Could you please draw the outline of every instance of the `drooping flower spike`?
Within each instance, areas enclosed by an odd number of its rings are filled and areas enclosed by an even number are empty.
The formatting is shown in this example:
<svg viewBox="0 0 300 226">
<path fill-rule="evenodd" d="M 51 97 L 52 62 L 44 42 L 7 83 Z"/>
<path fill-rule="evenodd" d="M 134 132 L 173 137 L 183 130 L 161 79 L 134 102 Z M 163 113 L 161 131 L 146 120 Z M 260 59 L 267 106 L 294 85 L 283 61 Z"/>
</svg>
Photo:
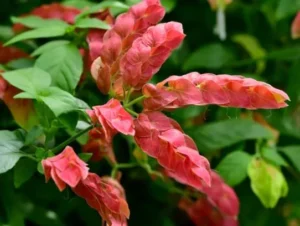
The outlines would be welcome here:
<svg viewBox="0 0 300 226">
<path fill-rule="evenodd" d="M 111 178 L 103 177 L 105 178 L 100 178 L 97 174 L 89 173 L 86 179 L 82 180 L 73 190 L 77 195 L 85 199 L 89 206 L 97 210 L 105 222 L 110 226 L 126 226 L 130 213 L 127 203 L 125 199 L 125 193 L 121 185 L 115 180 Z"/>
<path fill-rule="evenodd" d="M 182 132 L 182 130 L 176 122 L 159 112 L 147 112 L 139 115 L 135 122 L 135 127 L 136 131 L 135 138 L 136 142 L 143 151 L 152 157 L 156 158 L 159 163 L 167 170 L 170 175 L 180 182 L 191 186 L 197 189 L 203 189 L 203 186 L 210 186 L 211 181 L 210 174 L 210 168 L 208 160 L 200 155 L 199 154 L 196 146 L 192 139 Z"/>
<path fill-rule="evenodd" d="M 290 99 L 287 94 L 282 91 L 275 88 L 266 83 L 257 81 L 253 79 L 240 76 L 205 74 L 200 74 L 196 72 L 194 72 L 181 76 L 172 76 L 161 82 L 156 85 L 146 84 L 143 88 L 143 93 L 146 98 L 144 101 L 144 106 L 145 110 L 151 111 L 155 110 L 172 109 L 178 108 L 190 105 L 207 105 L 214 104 L 226 107 L 231 107 L 253 109 L 273 109 L 282 108 L 287 106 L 286 101 Z"/>
</svg>

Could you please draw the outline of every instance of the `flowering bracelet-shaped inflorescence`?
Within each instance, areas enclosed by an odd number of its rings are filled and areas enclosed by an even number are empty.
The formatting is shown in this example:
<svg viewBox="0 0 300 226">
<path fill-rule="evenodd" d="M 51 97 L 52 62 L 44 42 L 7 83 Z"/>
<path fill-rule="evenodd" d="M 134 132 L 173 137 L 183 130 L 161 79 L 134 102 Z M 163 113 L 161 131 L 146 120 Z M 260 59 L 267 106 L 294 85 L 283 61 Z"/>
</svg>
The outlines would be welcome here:
<svg viewBox="0 0 300 226">
<path fill-rule="evenodd" d="M 209 225 L 233 226 L 238 224 L 239 201 L 233 190 L 214 172 L 210 168 L 209 162 L 205 157 L 201 156 L 194 142 L 182 129 L 178 123 L 161 112 L 167 110 L 193 105 L 208 105 L 212 104 L 221 106 L 251 109 L 273 109 L 287 107 L 286 101 L 290 99 L 284 92 L 274 88 L 268 84 L 240 76 L 205 74 L 194 72 L 181 76 L 172 76 L 157 84 L 148 83 L 175 49 L 180 45 L 185 36 L 182 25 L 176 22 L 158 24 L 165 14 L 164 9 L 159 0 L 145 0 L 129 8 L 128 12 L 120 15 L 114 20 L 107 11 L 98 14 L 112 25 L 110 30 L 90 31 L 87 36 L 87 41 L 89 45 L 89 61 L 93 61 L 90 70 L 99 90 L 104 94 L 109 94 L 111 98 L 106 104 L 99 106 L 93 106 L 91 110 L 86 110 L 92 125 L 87 143 L 82 147 L 83 151 L 93 153 L 92 160 L 97 161 L 106 156 L 112 165 L 118 165 L 113 150 L 112 143 L 115 135 L 119 133 L 133 137 L 137 146 L 145 153 L 157 160 L 169 177 L 202 193 L 201 197 L 194 203 L 190 200 L 183 199 L 179 206 L 188 213 L 196 225 L 202 225 L 202 221 Z M 115 178 L 101 177 L 94 173 L 90 173 L 86 163 L 80 160 L 72 148 L 67 146 L 61 154 L 43 160 L 42 163 L 47 181 L 52 178 L 60 191 L 64 190 L 67 185 L 79 196 L 85 199 L 89 206 L 97 210 L 103 220 L 109 225 L 126 225 L 130 213 L 123 188 Z M 74 18 L 80 11 L 73 9 L 64 9 L 53 4 L 50 8 L 44 7 L 34 11 L 33 14 L 45 18 L 61 18 L 70 23 L 74 23 Z M 0 77 L 0 98 L 5 100 L 9 86 Z M 143 111 L 139 113 L 135 112 L 132 106 L 142 100 Z M 66 14 L 53 14 L 49 12 L 54 8 L 59 8 L 59 12 L 69 12 Z M 133 92 L 141 95 L 132 101 L 131 97 Z"/>
</svg>

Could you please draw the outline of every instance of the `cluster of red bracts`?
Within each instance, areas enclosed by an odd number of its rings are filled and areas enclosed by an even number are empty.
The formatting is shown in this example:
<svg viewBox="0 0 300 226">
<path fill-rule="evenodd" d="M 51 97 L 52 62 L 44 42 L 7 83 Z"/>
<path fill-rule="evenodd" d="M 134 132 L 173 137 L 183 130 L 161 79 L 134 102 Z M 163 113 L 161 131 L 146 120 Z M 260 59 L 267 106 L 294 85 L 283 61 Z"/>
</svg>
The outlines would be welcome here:
<svg viewBox="0 0 300 226">
<path fill-rule="evenodd" d="M 108 225 L 121 226 L 127 226 L 126 219 L 129 218 L 130 212 L 125 197 L 125 193 L 121 185 L 114 179 L 105 177 L 101 178 L 96 174 L 90 173 L 86 163 L 79 158 L 71 147 L 67 146 L 64 151 L 56 156 L 43 160 L 42 164 L 47 182 L 51 177 L 61 192 L 68 186 L 79 196 L 85 199 L 89 206 L 97 210 L 102 217 L 104 221 L 108 223 Z"/>
<path fill-rule="evenodd" d="M 205 74 L 200 74 L 196 72 L 194 72 L 181 76 L 172 76 L 161 82 L 156 85 L 146 84 L 143 88 L 143 93 L 146 98 L 144 101 L 144 109 L 148 111 L 170 109 L 174 109 L 190 105 L 209 105 L 213 104 L 227 107 L 231 107 L 251 109 L 267 109 L 282 108 L 288 105 L 284 102 L 290 98 L 282 91 L 274 88 L 268 84 L 251 79 L 240 76 Z"/>
<path fill-rule="evenodd" d="M 212 171 L 211 170 L 211 175 L 212 179 L 211 183 L 211 187 L 207 187 L 202 190 L 204 195 L 194 202 L 188 199 L 184 198 L 179 202 L 179 207 L 187 213 L 196 226 L 234 226 L 238 226 L 238 222 L 237 218 L 239 211 L 239 201 L 233 189 L 223 182 L 219 175 Z"/>
<path fill-rule="evenodd" d="M 117 18 L 112 28 L 106 32 L 104 36 L 99 58 L 93 64 L 91 70 L 92 75 L 102 93 L 106 94 L 110 91 L 120 98 L 124 95 L 124 89 L 128 91 L 128 87 L 139 89 L 147 82 L 151 79 L 170 55 L 172 50 L 179 46 L 185 36 L 181 24 L 174 22 L 156 25 L 163 17 L 166 12 L 158 0 L 145 0 L 131 8 L 128 12 L 121 15 Z"/>
</svg>

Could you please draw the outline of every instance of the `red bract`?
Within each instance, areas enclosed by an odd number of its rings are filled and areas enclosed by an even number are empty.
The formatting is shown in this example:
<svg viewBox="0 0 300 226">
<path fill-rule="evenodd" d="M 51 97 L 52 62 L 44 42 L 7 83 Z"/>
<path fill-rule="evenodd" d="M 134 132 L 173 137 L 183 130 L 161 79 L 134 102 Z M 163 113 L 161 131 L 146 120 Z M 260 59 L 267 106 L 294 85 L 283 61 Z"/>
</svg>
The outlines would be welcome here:
<svg viewBox="0 0 300 226">
<path fill-rule="evenodd" d="M 113 150 L 111 141 L 110 141 L 105 138 L 105 134 L 102 128 L 95 128 L 89 131 L 89 139 L 87 143 L 83 147 L 82 151 L 85 152 L 91 153 L 93 154 L 91 160 L 94 161 L 100 161 L 103 157 L 107 157 L 111 162 L 115 164 L 116 162 L 115 156 Z"/>
<path fill-rule="evenodd" d="M 210 169 L 209 162 L 204 157 L 200 156 L 196 147 L 192 139 L 183 133 L 180 127 L 176 122 L 159 112 L 141 113 L 135 121 L 136 134 L 135 137 L 136 142 L 144 152 L 153 157 L 168 171 L 170 175 L 180 182 L 202 190 L 204 185 L 210 186 Z"/>
<path fill-rule="evenodd" d="M 89 168 L 86 166 L 88 165 L 79 158 L 71 147 L 67 146 L 59 155 L 42 160 L 42 164 L 45 174 L 46 182 L 48 182 L 50 178 L 52 178 L 60 191 L 64 190 L 67 184 L 73 188 L 78 185 L 79 181 L 87 178 Z"/>
<path fill-rule="evenodd" d="M 97 210 L 105 222 L 106 221 L 109 225 L 117 226 L 120 225 L 126 226 L 126 219 L 129 218 L 130 212 L 127 203 L 125 199 L 125 195 L 124 191 L 122 187 L 118 182 L 111 178 L 100 178 L 97 174 L 89 173 L 86 179 L 82 180 L 73 190 L 77 195 L 85 199 L 89 206 Z"/>
<path fill-rule="evenodd" d="M 214 208 L 211 204 L 205 197 L 201 197 L 195 202 L 190 201 L 192 200 L 182 199 L 179 204 L 179 207 L 186 212 L 196 226 L 238 226 L 239 224 L 237 218 L 224 215 Z"/>
<path fill-rule="evenodd" d="M 145 0 L 140 3 L 135 5 L 126 13 L 119 15 L 113 27 L 105 33 L 103 40 L 103 44 L 101 48 L 99 57 L 93 65 L 91 69 L 91 72 L 96 82 L 99 89 L 102 93 L 107 94 L 111 87 L 117 96 L 123 96 L 123 80 L 120 73 L 120 60 L 122 57 L 130 48 L 134 40 L 142 36 L 145 31 L 152 25 L 156 24 L 164 17 L 164 9 L 158 0 Z"/>
<path fill-rule="evenodd" d="M 125 135 L 129 135 L 133 136 L 134 134 L 133 120 L 130 114 L 126 111 L 124 109 L 118 100 L 112 98 L 109 102 L 104 105 L 100 106 L 95 106 L 94 105 L 93 110 L 88 110 L 88 113 L 91 118 L 92 122 L 95 124 L 100 123 L 102 127 L 105 134 L 105 140 L 110 141 L 114 135 L 118 132 L 125 134 Z"/>
<path fill-rule="evenodd" d="M 121 74 L 126 84 L 137 89 L 139 89 L 147 82 L 151 79 L 154 74 L 158 72 L 163 63 L 167 60 L 170 55 L 172 50 L 178 47 L 181 42 L 184 38 L 183 29 L 181 23 L 171 22 L 164 24 L 160 24 L 149 28 L 143 35 L 143 36 L 137 39 L 133 42 L 132 46 L 128 51 L 122 58 L 120 64 L 120 68 Z"/>
<path fill-rule="evenodd" d="M 295 18 L 292 24 L 291 31 L 292 38 L 295 39 L 300 38 L 300 13 L 299 11 Z"/>
<path fill-rule="evenodd" d="M 233 217 L 238 215 L 239 211 L 239 201 L 237 196 L 232 188 L 225 183 L 222 179 L 216 172 L 212 171 L 211 172 L 211 178 L 212 178 L 210 187 L 204 187 L 202 191 L 207 195 L 207 197 L 208 201 L 212 203 L 212 205 L 218 208 L 220 212 L 228 216 L 232 216 Z"/>
<path fill-rule="evenodd" d="M 81 12 L 79 9 L 67 6 L 57 3 L 53 3 L 51 4 L 43 5 L 37 8 L 36 8 L 29 13 L 23 16 L 27 16 L 31 15 L 40 17 L 44 19 L 59 19 L 64 21 L 72 25 L 75 21 L 75 17 Z M 19 32 L 23 31 L 26 27 L 24 25 L 20 24 L 16 24 L 12 27 L 15 32 Z"/>
<path fill-rule="evenodd" d="M 14 60 L 16 60 L 20 58 L 27 58 L 29 55 L 20 49 L 17 48 L 12 46 L 6 47 L 5 48 L 1 42 L 0 43 L 0 64 L 6 64 L 11 61 Z"/>
<path fill-rule="evenodd" d="M 232 107 L 252 109 L 273 109 L 286 107 L 288 105 L 284 102 L 290 99 L 288 95 L 282 91 L 275 88 L 266 83 L 257 81 L 253 79 L 240 76 L 205 74 L 201 74 L 194 72 L 181 76 L 172 76 L 158 84 L 156 86 L 147 84 L 143 87 L 143 94 L 147 97 L 144 101 L 144 106 L 145 110 L 156 110 L 171 109 L 191 105 L 203 105 L 214 104 L 227 107 Z"/>
</svg>

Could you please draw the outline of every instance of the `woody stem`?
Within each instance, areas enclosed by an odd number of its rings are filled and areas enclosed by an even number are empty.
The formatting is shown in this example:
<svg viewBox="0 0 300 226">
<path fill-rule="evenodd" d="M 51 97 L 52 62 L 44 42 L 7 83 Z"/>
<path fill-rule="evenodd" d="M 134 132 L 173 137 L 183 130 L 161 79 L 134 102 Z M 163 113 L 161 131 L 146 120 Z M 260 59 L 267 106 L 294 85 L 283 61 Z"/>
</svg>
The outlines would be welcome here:
<svg viewBox="0 0 300 226">
<path fill-rule="evenodd" d="M 91 125 L 90 126 L 83 130 L 79 132 L 62 143 L 50 150 L 54 153 L 57 153 L 58 152 L 63 148 L 81 136 L 86 133 L 94 127 L 95 126 Z"/>
<path fill-rule="evenodd" d="M 146 97 L 142 95 L 142 96 L 139 97 L 124 105 L 124 107 L 128 108 L 129 107 L 145 99 Z"/>
</svg>

